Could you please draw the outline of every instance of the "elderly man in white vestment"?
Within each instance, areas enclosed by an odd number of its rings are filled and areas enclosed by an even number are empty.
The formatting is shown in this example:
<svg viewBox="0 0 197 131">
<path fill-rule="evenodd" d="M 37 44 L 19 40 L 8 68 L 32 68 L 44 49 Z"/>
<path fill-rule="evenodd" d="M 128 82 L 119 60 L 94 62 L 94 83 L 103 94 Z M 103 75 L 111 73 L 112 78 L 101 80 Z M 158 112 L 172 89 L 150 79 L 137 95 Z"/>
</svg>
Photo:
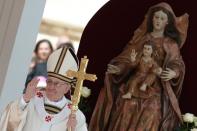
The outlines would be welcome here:
<svg viewBox="0 0 197 131">
<path fill-rule="evenodd" d="M 35 78 L 28 84 L 26 92 L 23 96 L 16 100 L 10 103 L 6 108 L 1 117 L 0 122 L 0 131 L 67 131 L 69 127 L 73 131 L 87 131 L 87 129 L 85 117 L 79 109 L 75 114 L 71 114 L 71 110 L 70 108 L 71 102 L 64 95 L 69 91 L 71 87 L 75 85 L 76 79 L 65 76 L 67 70 L 71 70 L 78 71 L 78 60 L 72 49 L 63 47 L 57 50 L 51 54 L 48 60 L 47 65 L 48 77 L 46 81 L 46 87 L 44 91 L 37 88 L 37 85 L 43 83 L 40 83 L 38 78 Z"/>
</svg>

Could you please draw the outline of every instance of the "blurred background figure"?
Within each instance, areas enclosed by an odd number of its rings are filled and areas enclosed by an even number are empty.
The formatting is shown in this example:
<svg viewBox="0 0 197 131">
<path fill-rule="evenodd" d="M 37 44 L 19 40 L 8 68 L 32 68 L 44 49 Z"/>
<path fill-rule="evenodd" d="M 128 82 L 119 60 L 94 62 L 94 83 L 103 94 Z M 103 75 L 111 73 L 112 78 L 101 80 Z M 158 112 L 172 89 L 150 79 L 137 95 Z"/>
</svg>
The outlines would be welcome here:
<svg viewBox="0 0 197 131">
<path fill-rule="evenodd" d="M 73 43 L 69 42 L 65 42 L 67 43 L 62 43 L 56 48 L 58 49 L 64 47 L 70 48 L 73 49 L 74 52 L 76 53 L 75 49 L 73 45 Z"/>
<path fill-rule="evenodd" d="M 30 71 L 27 76 L 27 78 L 25 84 L 25 88 L 23 92 L 27 91 L 26 90 L 27 85 L 34 77 L 39 76 L 47 77 L 47 64 L 46 66 L 47 60 L 49 56 L 53 51 L 53 47 L 50 41 L 46 39 L 44 39 L 39 41 L 38 41 L 34 50 L 33 57 L 31 61 L 30 67 Z"/>
<path fill-rule="evenodd" d="M 34 50 L 34 54 L 35 53 L 37 58 L 37 62 L 40 63 L 46 62 L 49 56 L 53 51 L 53 47 L 51 42 L 49 40 L 45 39 L 38 41 Z"/>
<path fill-rule="evenodd" d="M 27 73 L 30 73 L 36 65 L 37 61 L 37 58 L 35 53 L 33 51 L 31 62 L 29 68 L 29 72 Z"/>
<path fill-rule="evenodd" d="M 61 38 L 60 36 L 56 45 L 56 49 L 58 49 L 64 47 L 70 48 L 73 49 L 74 52 L 76 53 L 73 43 L 71 42 L 68 36 L 61 36 Z"/>
</svg>

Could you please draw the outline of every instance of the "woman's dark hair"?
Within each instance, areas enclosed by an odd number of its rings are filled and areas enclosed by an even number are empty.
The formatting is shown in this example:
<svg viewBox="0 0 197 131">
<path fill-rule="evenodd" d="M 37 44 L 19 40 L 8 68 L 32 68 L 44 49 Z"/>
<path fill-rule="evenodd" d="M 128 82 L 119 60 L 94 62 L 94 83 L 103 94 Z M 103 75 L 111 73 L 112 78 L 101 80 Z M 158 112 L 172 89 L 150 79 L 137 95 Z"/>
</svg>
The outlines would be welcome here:
<svg viewBox="0 0 197 131">
<path fill-rule="evenodd" d="M 162 7 L 154 7 L 156 8 L 152 8 L 149 12 L 148 14 L 147 27 L 147 32 L 149 33 L 153 31 L 153 19 L 154 13 L 158 11 L 163 11 L 166 15 L 167 13 L 168 19 L 168 23 L 165 28 L 164 35 L 165 36 L 166 36 L 174 40 L 179 46 L 181 43 L 181 41 L 180 34 L 175 25 L 175 21 L 174 17 L 172 13 L 166 9 Z"/>
<path fill-rule="evenodd" d="M 52 53 L 53 51 L 52 43 L 48 40 L 46 39 L 41 39 L 43 40 L 38 41 L 34 50 L 34 51 L 37 55 L 39 47 L 42 43 L 47 43 Z"/>
</svg>

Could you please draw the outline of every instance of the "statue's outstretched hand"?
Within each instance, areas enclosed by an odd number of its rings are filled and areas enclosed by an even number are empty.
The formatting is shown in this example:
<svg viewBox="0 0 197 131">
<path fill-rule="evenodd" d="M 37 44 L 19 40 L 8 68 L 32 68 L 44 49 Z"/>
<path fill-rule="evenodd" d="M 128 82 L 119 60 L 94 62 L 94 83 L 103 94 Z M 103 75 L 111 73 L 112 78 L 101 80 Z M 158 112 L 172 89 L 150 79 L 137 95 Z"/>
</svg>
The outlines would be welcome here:
<svg viewBox="0 0 197 131">
<path fill-rule="evenodd" d="M 132 51 L 130 55 L 131 61 L 131 62 L 135 62 L 136 61 L 136 57 L 138 53 L 134 50 L 136 49 L 132 49 Z"/>
<path fill-rule="evenodd" d="M 167 69 L 163 70 L 160 76 L 160 78 L 164 81 L 168 81 L 176 77 L 176 72 L 169 68 L 165 68 Z"/>
</svg>

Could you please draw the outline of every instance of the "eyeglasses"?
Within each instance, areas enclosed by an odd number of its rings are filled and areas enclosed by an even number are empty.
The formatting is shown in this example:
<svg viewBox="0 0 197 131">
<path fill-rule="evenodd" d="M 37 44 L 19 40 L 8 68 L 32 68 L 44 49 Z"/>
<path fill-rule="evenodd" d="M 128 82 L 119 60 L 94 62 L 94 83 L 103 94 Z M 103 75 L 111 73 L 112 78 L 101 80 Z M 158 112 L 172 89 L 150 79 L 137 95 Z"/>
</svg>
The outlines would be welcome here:
<svg viewBox="0 0 197 131">
<path fill-rule="evenodd" d="M 56 87 L 60 87 L 68 85 L 68 83 L 64 82 L 55 82 L 51 80 L 46 80 L 46 83 L 49 85 L 54 85 Z"/>
</svg>

